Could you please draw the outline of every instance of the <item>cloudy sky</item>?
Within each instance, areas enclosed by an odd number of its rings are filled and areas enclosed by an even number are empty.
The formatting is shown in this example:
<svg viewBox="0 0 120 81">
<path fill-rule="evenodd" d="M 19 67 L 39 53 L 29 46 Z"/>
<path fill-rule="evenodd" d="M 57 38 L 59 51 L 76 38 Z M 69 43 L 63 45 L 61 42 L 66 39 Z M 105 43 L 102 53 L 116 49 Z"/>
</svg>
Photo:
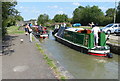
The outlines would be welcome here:
<svg viewBox="0 0 120 81">
<path fill-rule="evenodd" d="M 57 14 L 63 14 L 63 13 L 68 15 L 69 18 L 73 17 L 72 16 L 72 14 L 75 9 L 76 8 L 81 5 L 82 6 L 87 6 L 87 5 L 91 6 L 95 5 L 98 6 L 105 14 L 105 11 L 109 8 L 114 8 L 115 6 L 115 2 L 112 1 L 110 2 L 105 1 L 107 2 L 93 2 L 95 1 L 87 2 L 83 1 L 85 2 L 80 1 L 82 2 L 75 2 L 77 1 L 73 2 L 75 1 L 71 2 L 66 1 L 64 2 L 49 2 L 45 1 L 47 2 L 43 2 L 37 1 L 39 2 L 32 0 L 32 2 L 28 1 L 29 2 L 25 1 L 27 2 L 18 1 L 18 5 L 16 6 L 16 10 L 17 9 L 21 12 L 21 16 L 23 16 L 25 20 L 33 19 L 37 19 L 40 14 L 48 14 L 51 19 Z"/>
</svg>

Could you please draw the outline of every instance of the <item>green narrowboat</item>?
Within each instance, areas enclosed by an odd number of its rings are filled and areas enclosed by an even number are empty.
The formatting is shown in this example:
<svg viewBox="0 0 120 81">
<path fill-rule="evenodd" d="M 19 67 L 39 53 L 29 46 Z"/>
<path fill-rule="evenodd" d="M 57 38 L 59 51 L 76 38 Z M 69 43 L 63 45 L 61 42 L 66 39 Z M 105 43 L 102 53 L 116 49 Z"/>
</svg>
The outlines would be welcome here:
<svg viewBox="0 0 120 81">
<path fill-rule="evenodd" d="M 60 28 L 56 34 L 54 35 L 56 40 L 59 42 L 60 42 L 70 47 L 83 53 L 84 53 L 97 56 L 108 57 L 110 58 L 113 57 L 111 53 L 110 52 L 110 47 L 106 45 L 106 37 L 105 33 L 101 32 L 99 34 L 99 41 L 98 46 L 94 46 L 94 34 L 90 31 L 92 30 L 86 30 L 82 28 L 76 28 L 64 27 L 60 27 Z"/>
</svg>

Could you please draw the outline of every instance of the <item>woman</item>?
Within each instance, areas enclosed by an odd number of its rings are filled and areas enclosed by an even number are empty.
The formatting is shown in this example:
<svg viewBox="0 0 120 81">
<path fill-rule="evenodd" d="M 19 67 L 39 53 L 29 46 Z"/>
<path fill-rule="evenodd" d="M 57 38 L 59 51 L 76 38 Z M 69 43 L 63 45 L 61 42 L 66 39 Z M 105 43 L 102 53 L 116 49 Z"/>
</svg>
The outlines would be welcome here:
<svg viewBox="0 0 120 81">
<path fill-rule="evenodd" d="M 28 29 L 29 27 L 27 23 L 25 26 L 25 35 L 29 34 L 28 33 Z"/>
</svg>

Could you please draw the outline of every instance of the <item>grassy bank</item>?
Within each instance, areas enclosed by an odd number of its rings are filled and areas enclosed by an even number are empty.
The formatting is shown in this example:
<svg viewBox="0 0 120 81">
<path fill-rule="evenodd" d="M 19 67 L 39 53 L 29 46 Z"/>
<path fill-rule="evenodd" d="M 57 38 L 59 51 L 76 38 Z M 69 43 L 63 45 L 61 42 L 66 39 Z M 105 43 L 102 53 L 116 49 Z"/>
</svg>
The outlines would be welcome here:
<svg viewBox="0 0 120 81">
<path fill-rule="evenodd" d="M 19 27 L 17 26 L 9 26 L 11 27 L 7 27 L 7 33 L 10 34 L 23 34 L 25 32 L 23 30 L 19 30 Z"/>
<path fill-rule="evenodd" d="M 46 55 L 44 51 L 38 43 L 35 44 L 39 51 L 43 54 L 44 58 L 45 59 L 47 63 L 51 68 L 54 72 L 54 73 L 58 79 L 61 79 L 61 81 L 65 81 L 66 78 L 67 80 L 67 77 L 61 74 L 61 73 L 58 69 L 56 65 L 53 60 L 49 58 L 47 54 Z"/>
</svg>

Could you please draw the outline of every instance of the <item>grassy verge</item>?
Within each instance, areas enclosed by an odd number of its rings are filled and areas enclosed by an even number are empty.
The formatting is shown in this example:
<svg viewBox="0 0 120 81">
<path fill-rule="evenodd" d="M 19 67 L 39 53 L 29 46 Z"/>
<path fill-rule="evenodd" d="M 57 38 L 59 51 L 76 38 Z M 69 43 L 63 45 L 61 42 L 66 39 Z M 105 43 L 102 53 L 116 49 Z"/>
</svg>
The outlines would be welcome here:
<svg viewBox="0 0 120 81">
<path fill-rule="evenodd" d="M 10 34 L 23 34 L 25 32 L 23 31 L 18 29 L 21 27 L 15 26 L 10 26 L 12 27 L 7 27 L 7 33 Z"/>
<path fill-rule="evenodd" d="M 89 29 L 93 29 L 91 27 L 87 26 L 81 26 L 79 28 Z"/>
<path fill-rule="evenodd" d="M 51 70 L 52 68 L 54 72 L 58 79 L 62 79 L 60 80 L 64 81 L 66 81 L 64 80 L 68 78 L 66 77 L 65 76 L 60 73 L 62 72 L 59 72 L 57 67 L 53 60 L 48 57 L 47 54 L 46 55 L 44 51 L 38 43 L 35 44 L 39 51 L 43 54 L 44 58 L 49 66 L 51 67 Z"/>
<path fill-rule="evenodd" d="M 32 40 L 35 41 L 34 37 L 32 35 Z"/>
</svg>

